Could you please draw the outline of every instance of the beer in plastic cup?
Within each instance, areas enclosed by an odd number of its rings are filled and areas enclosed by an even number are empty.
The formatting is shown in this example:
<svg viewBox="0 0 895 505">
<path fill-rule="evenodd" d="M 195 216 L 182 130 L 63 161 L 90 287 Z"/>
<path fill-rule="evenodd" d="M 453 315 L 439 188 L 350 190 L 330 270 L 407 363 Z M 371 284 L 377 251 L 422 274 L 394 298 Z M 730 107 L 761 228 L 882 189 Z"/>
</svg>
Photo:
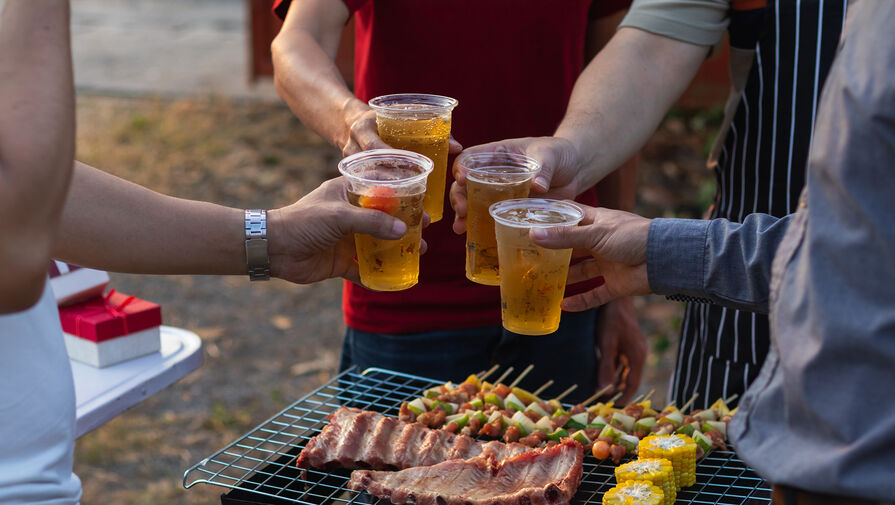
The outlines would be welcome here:
<svg viewBox="0 0 895 505">
<path fill-rule="evenodd" d="M 489 207 L 499 201 L 529 197 L 530 182 L 541 165 L 535 160 L 525 155 L 503 152 L 485 152 L 481 153 L 462 153 L 455 162 L 466 169 L 467 211 L 467 230 L 466 277 L 476 283 L 495 286 L 499 285 L 498 255 L 494 221 L 489 212 Z"/>
<path fill-rule="evenodd" d="M 382 211 L 400 219 L 407 225 L 407 231 L 402 238 L 395 240 L 383 240 L 364 234 L 355 234 L 356 249 L 361 283 L 369 289 L 380 291 L 396 291 L 406 289 L 416 284 L 418 279 L 423 206 L 427 177 L 432 172 L 433 163 L 429 158 L 413 152 L 391 149 L 379 149 L 357 153 L 342 160 L 339 164 L 339 170 L 349 182 L 348 198 L 353 205 Z"/>
<path fill-rule="evenodd" d="M 424 94 L 391 94 L 371 99 L 368 104 L 376 111 L 378 133 L 384 142 L 394 148 L 412 151 L 428 157 L 434 162 L 434 168 L 428 179 L 425 201 L 425 210 L 429 214 L 431 222 L 440 221 L 443 216 L 448 153 L 452 111 L 458 104 L 457 100 L 444 96 Z"/>
<path fill-rule="evenodd" d="M 572 249 L 546 249 L 536 245 L 529 239 L 529 230 L 534 227 L 576 226 L 584 216 L 583 211 L 576 205 L 562 201 L 542 199 L 514 199 L 496 203 L 490 206 L 490 213 L 495 220 L 499 265 L 500 286 L 503 327 L 511 332 L 527 335 L 544 335 L 556 331 L 559 326 L 561 311 L 560 303 L 563 298 Z"/>
</svg>

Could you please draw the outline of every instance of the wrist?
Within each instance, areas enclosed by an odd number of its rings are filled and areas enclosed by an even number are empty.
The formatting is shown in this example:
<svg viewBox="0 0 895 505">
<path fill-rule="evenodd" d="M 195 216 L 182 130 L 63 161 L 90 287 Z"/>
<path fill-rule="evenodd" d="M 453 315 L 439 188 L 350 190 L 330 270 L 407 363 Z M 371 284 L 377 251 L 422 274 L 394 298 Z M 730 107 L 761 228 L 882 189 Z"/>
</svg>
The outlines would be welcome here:
<svg viewBox="0 0 895 505">
<path fill-rule="evenodd" d="M 283 236 L 285 236 L 284 228 L 285 222 L 282 209 L 272 209 L 267 212 L 267 226 L 268 252 L 270 264 L 270 273 L 271 277 L 280 277 L 282 261 L 286 255 Z"/>
</svg>

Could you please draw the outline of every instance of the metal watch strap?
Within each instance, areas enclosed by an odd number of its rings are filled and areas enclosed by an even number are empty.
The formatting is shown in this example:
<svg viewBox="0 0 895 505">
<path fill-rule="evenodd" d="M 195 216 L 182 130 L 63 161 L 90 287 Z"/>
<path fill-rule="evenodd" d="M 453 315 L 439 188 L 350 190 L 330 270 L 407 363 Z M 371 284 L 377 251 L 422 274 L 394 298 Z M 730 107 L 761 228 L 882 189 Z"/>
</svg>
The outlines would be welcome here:
<svg viewBox="0 0 895 505">
<path fill-rule="evenodd" d="M 266 222 L 266 210 L 245 210 L 245 241 L 246 259 L 248 271 L 250 281 L 269 280 L 270 276 L 270 263 L 269 263 Z"/>
</svg>

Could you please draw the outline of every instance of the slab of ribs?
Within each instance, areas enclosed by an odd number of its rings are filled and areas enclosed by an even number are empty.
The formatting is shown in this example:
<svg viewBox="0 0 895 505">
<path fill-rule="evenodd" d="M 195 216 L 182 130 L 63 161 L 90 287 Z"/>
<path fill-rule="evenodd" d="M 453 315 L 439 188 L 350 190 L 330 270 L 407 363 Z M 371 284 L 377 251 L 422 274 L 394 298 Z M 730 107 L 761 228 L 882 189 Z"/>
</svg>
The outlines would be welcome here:
<svg viewBox="0 0 895 505">
<path fill-rule="evenodd" d="M 324 469 L 337 468 L 387 470 L 400 470 L 396 472 L 360 470 L 353 472 L 349 486 L 355 490 L 364 489 L 374 496 L 391 500 L 395 504 L 412 503 L 419 505 L 558 505 L 568 503 L 577 489 L 582 473 L 583 450 L 579 444 L 569 440 L 557 445 L 535 450 L 518 443 L 507 444 L 499 441 L 481 442 L 467 436 L 431 429 L 417 423 L 409 423 L 374 412 L 342 407 L 329 416 L 330 423 L 306 444 L 297 461 L 298 467 Z"/>
</svg>

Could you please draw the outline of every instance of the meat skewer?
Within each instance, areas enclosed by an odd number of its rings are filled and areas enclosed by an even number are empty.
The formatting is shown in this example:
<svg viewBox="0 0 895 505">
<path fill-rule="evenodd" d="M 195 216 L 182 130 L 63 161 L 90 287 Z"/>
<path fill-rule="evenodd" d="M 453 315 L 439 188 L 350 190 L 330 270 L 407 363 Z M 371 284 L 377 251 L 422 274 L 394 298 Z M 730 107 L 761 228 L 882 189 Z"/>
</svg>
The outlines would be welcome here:
<svg viewBox="0 0 895 505">
<path fill-rule="evenodd" d="M 480 381 L 484 381 L 485 380 L 496 371 L 498 370 L 500 366 L 499 364 L 495 364 L 493 367 L 488 370 L 479 374 L 478 377 Z"/>
<path fill-rule="evenodd" d="M 514 371 L 514 367 L 510 365 L 510 367 L 506 369 L 504 373 L 497 379 L 495 383 L 500 384 Z"/>
<path fill-rule="evenodd" d="M 579 445 L 570 440 L 558 445 L 517 455 L 500 462 L 488 457 L 446 461 L 432 466 L 411 468 L 395 472 L 356 470 L 352 473 L 348 488 L 356 490 L 362 489 L 379 498 L 388 499 L 396 505 L 411 503 L 418 505 L 487 505 L 496 504 L 519 505 L 555 505 L 568 504 L 577 489 L 581 479 L 583 452 Z"/>
<path fill-rule="evenodd" d="M 560 401 L 566 396 L 576 390 L 578 386 L 577 384 L 574 384 L 568 388 L 554 399 Z"/>
<path fill-rule="evenodd" d="M 543 385 L 531 393 L 533 394 L 533 395 L 537 397 L 538 396 L 545 390 L 549 387 L 554 384 L 554 383 L 553 379 L 549 380 Z"/>
</svg>

